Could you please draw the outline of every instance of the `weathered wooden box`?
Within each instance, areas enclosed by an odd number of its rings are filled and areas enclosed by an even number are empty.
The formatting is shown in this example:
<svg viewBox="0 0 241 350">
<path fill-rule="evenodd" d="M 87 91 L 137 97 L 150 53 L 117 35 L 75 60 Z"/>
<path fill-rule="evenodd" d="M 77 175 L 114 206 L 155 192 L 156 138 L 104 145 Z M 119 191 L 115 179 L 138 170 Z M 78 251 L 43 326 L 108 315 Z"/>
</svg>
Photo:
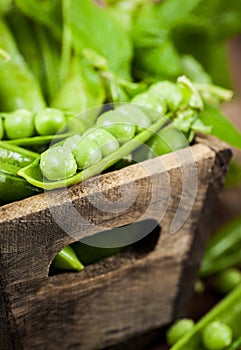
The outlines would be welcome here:
<svg viewBox="0 0 241 350">
<path fill-rule="evenodd" d="M 227 146 L 212 138 L 199 138 L 192 147 L 93 178 L 80 185 L 76 185 L 68 189 L 46 193 L 1 207 L 0 214 L 0 348 L 6 350 L 30 350 L 81 349 L 85 350 L 109 348 L 155 330 L 171 322 L 175 318 L 185 314 L 207 238 L 210 230 L 218 195 L 222 186 L 231 153 Z M 139 243 L 139 248 L 115 256 L 85 268 L 82 273 L 67 273 L 60 275 L 48 276 L 49 267 L 54 257 L 60 249 L 84 236 L 90 236 L 107 228 L 119 226 L 153 218 L 160 226 L 160 232 L 150 234 Z M 142 348 L 140 344 L 129 343 L 129 348 L 134 349 Z"/>
</svg>

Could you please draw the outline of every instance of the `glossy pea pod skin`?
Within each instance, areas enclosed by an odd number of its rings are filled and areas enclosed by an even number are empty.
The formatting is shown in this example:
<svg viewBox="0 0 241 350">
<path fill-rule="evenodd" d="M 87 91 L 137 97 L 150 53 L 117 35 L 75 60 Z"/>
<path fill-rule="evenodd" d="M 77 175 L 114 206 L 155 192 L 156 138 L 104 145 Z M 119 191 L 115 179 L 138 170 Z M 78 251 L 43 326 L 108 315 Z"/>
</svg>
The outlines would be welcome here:
<svg viewBox="0 0 241 350">
<path fill-rule="evenodd" d="M 146 98 L 141 106 L 133 105 L 128 105 L 118 106 L 113 110 L 103 113 L 97 118 L 96 127 L 107 130 L 118 142 L 121 148 L 106 156 L 102 152 L 99 148 L 98 142 L 91 137 L 91 131 L 82 136 L 76 145 L 71 151 L 75 159 L 79 171 L 69 177 L 55 178 L 48 165 L 48 172 L 45 171 L 43 166 L 39 167 L 39 158 L 32 165 L 21 170 L 18 174 L 33 184 L 42 188 L 49 189 L 68 186 L 82 181 L 101 172 L 135 150 L 143 143 L 147 142 L 154 134 L 160 130 L 167 121 L 172 122 L 176 118 L 178 109 L 192 109 L 199 111 L 203 108 L 202 99 L 194 85 L 185 77 L 181 77 L 178 81 L 176 85 L 170 82 L 162 82 L 157 85 L 152 85 L 145 93 Z M 172 147 L 166 147 L 170 151 L 184 146 L 179 144 Z M 135 103 L 138 98 L 143 98 L 141 93 L 131 101 Z M 157 106 L 161 107 L 162 115 L 159 110 L 154 108 Z M 64 160 L 59 159 L 55 161 L 63 164 Z M 150 112 L 146 112 L 149 106 L 153 106 Z M 53 150 L 53 157 L 61 157 L 56 152 L 55 156 Z M 163 133 L 167 133 L 168 128 L 163 128 Z M 190 118 L 194 118 L 192 113 Z M 168 150 L 164 150 L 164 154 Z M 154 105 L 152 102 L 154 98 Z"/>
<path fill-rule="evenodd" d="M 161 116 L 157 122 L 150 124 L 149 128 L 143 128 L 143 131 L 137 132 L 138 121 L 125 123 L 123 121 L 123 113 L 112 111 L 101 114 L 96 123 L 96 128 L 86 132 L 85 136 L 82 135 L 75 145 L 67 139 L 64 143 L 63 146 L 71 149 L 75 159 L 77 166 L 80 171 L 77 171 L 76 174 L 67 178 L 63 176 L 62 180 L 52 180 L 47 178 L 44 167 L 41 169 L 39 165 L 41 156 L 35 160 L 32 164 L 19 171 L 18 174 L 34 185 L 48 190 L 72 185 L 83 181 L 101 172 L 117 162 L 121 158 L 125 157 L 145 142 L 157 131 L 164 125 L 168 118 L 167 116 Z M 103 147 L 100 147 L 90 136 L 92 132 L 97 133 L 96 129 L 102 129 L 111 134 L 110 141 L 112 146 L 108 151 L 108 155 L 104 157 Z M 105 132 L 104 140 L 105 148 L 109 144 L 105 138 L 107 134 Z M 124 133 L 126 126 L 128 127 L 128 133 Z M 89 146 L 91 143 L 91 149 Z M 120 147 L 118 147 L 118 142 Z M 115 145 L 113 149 L 113 144 Z"/>
<path fill-rule="evenodd" d="M 62 133 L 66 130 L 67 120 L 63 111 L 57 109 L 51 108 L 45 108 L 36 113 L 31 112 L 26 109 L 19 109 L 9 113 L 1 113 L 0 116 L 1 121 L 0 130 L 0 137 L 3 138 L 3 137 L 10 140 L 18 140 L 21 144 L 21 139 L 30 138 L 36 135 L 43 136 L 54 135 L 58 133 Z"/>
<path fill-rule="evenodd" d="M 10 145 L 0 140 L 0 204 L 6 204 L 18 200 L 40 193 L 41 191 L 40 189 L 30 184 L 24 179 L 16 175 L 19 170 L 25 166 L 30 165 L 35 159 L 39 155 L 35 153 L 14 145 Z"/>
<path fill-rule="evenodd" d="M 38 188 L 30 184 L 24 179 L 15 175 L 19 169 L 18 167 L 13 165 L 4 163 L 5 162 L 0 161 L 0 205 L 6 204 L 32 196 L 38 194 L 43 191 Z"/>
<path fill-rule="evenodd" d="M 48 180 L 61 180 L 73 176 L 76 172 L 76 167 L 81 170 L 89 167 L 101 161 L 102 159 L 115 152 L 119 149 L 119 139 L 122 144 L 134 137 L 136 130 L 146 128 L 150 125 L 150 120 L 141 110 L 134 106 L 125 105 L 113 111 L 104 113 L 99 117 L 96 124 L 98 127 L 87 130 L 81 137 L 77 135 L 67 139 L 64 143 L 62 147 L 54 147 L 41 155 L 40 163 L 40 167 L 43 174 Z M 68 151 L 63 152 L 67 147 Z M 68 155 L 67 152 L 73 153 Z M 122 122 L 124 118 L 125 123 Z"/>
<path fill-rule="evenodd" d="M 3 141 L 0 141 L 0 161 L 6 164 L 9 164 L 18 167 L 19 169 L 24 167 L 32 163 L 38 156 L 38 154 L 18 146 L 9 144 Z"/>
<path fill-rule="evenodd" d="M 223 349 L 238 349 L 233 346 L 240 340 L 241 334 L 240 326 L 241 322 L 241 285 L 239 285 L 220 302 L 203 317 L 199 322 L 178 341 L 172 346 L 171 350 L 208 350 L 203 342 L 204 333 L 208 326 L 210 326 L 213 322 L 217 321 L 231 329 L 232 335 L 232 342 L 229 348 L 227 343 Z M 213 348 L 216 347 L 214 343 Z"/>
</svg>

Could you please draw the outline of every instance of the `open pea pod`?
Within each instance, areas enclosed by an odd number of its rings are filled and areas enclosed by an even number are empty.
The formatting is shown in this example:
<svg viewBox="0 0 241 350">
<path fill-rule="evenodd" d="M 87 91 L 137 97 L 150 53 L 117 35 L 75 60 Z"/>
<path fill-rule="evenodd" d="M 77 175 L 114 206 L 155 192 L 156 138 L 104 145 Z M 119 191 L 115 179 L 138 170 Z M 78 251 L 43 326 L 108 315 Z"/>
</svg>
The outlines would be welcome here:
<svg viewBox="0 0 241 350">
<path fill-rule="evenodd" d="M 109 167 L 114 164 L 120 159 L 126 156 L 141 145 L 143 143 L 144 143 L 165 124 L 168 119 L 168 116 L 164 116 L 157 121 L 148 128 L 138 134 L 133 138 L 129 141 L 124 144 L 116 151 L 112 153 L 108 156 L 104 158 L 94 165 L 90 166 L 83 170 L 70 177 L 63 180 L 55 181 L 49 181 L 44 178 L 39 166 L 40 156 L 36 158 L 36 159 L 33 163 L 19 171 L 18 174 L 24 178 L 33 185 L 47 190 L 51 190 L 56 188 L 60 188 L 68 186 L 79 183 L 91 177 L 100 173 Z"/>
<path fill-rule="evenodd" d="M 214 321 L 219 321 L 227 325 L 232 329 L 233 335 L 233 343 L 229 349 L 237 350 L 239 345 L 241 334 L 240 326 L 241 322 L 241 285 L 240 285 L 230 293 L 210 311 L 189 331 L 170 349 L 173 350 L 205 350 L 204 346 L 202 342 L 202 333 L 205 328 L 209 324 Z"/>
<path fill-rule="evenodd" d="M 30 164 L 38 157 L 38 153 L 31 151 L 25 149 L 16 145 L 10 144 L 4 141 L 0 141 L 0 161 L 7 164 L 10 164 L 19 168 L 21 168 L 26 166 Z"/>
</svg>

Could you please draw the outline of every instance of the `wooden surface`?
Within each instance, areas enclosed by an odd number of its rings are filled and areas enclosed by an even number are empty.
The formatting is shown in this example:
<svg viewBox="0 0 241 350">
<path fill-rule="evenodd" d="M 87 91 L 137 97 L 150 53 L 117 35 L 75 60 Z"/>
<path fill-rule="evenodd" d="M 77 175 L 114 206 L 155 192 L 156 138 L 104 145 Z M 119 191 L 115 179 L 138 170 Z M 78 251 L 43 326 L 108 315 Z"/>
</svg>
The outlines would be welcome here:
<svg viewBox="0 0 241 350">
<path fill-rule="evenodd" d="M 68 191 L 60 190 L 40 195 L 1 207 L 0 212 L 0 238 L 1 242 L 0 263 L 1 292 L 0 297 L 0 343 L 4 350 L 47 349 L 93 349 L 110 348 L 118 344 L 135 344 L 128 340 L 133 338 L 140 345 L 131 349 L 137 349 L 147 345 L 138 336 L 149 332 L 150 338 L 155 337 L 158 329 L 185 313 L 208 235 L 218 197 L 231 155 L 226 146 L 213 139 L 199 139 L 199 143 L 191 147 L 192 157 L 187 157 L 187 149 L 144 162 L 146 170 L 141 163 L 91 179 L 82 184 L 71 187 Z M 88 267 L 82 272 L 78 274 L 71 273 L 49 277 L 48 272 L 51 261 L 61 248 L 81 238 L 90 236 L 107 228 L 121 226 L 146 219 L 154 219 L 160 225 L 160 232 L 156 231 L 146 238 L 147 250 L 136 248 Z M 185 221 L 174 234 L 169 232 L 177 211 L 185 217 L 188 213 L 188 201 L 181 201 L 184 195 L 187 199 L 191 198 L 193 170 L 193 164 L 197 172 L 197 190 L 191 210 Z M 182 175 L 189 181 L 189 192 L 183 192 Z M 104 205 L 103 197 L 109 199 Z M 58 221 L 65 225 L 59 228 Z M 73 204 L 76 211 L 73 215 Z M 132 196 L 135 200 L 130 204 Z"/>
</svg>

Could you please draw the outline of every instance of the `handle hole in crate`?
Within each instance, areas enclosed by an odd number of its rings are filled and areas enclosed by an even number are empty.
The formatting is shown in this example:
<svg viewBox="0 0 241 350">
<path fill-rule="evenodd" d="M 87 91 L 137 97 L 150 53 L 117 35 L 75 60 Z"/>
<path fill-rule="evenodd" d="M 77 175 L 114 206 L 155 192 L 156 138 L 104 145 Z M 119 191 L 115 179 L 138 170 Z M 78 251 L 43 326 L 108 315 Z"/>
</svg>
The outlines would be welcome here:
<svg viewBox="0 0 241 350">
<path fill-rule="evenodd" d="M 108 268 L 109 263 L 113 265 L 113 261 L 118 259 L 122 262 L 141 259 L 153 251 L 154 251 L 157 244 L 160 238 L 161 233 L 161 229 L 156 220 L 148 219 L 128 225 L 100 232 L 92 236 L 85 238 L 66 247 L 57 254 L 50 266 L 49 273 L 50 276 L 62 273 L 82 271 L 80 263 L 84 266 L 83 271 L 91 266 L 91 270 L 96 266 L 98 271 L 97 265 L 103 265 Z"/>
</svg>

